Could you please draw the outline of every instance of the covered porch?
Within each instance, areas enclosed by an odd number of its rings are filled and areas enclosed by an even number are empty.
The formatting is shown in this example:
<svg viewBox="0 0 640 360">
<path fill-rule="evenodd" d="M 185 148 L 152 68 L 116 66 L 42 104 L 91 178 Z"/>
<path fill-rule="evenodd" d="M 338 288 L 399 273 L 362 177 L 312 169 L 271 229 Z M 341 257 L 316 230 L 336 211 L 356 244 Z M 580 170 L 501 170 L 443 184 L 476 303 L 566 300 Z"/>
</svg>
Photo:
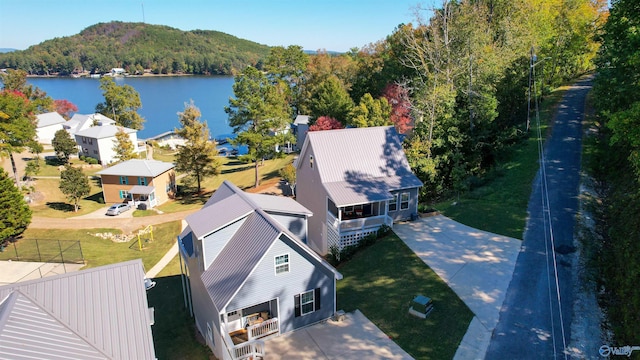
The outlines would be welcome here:
<svg viewBox="0 0 640 360">
<path fill-rule="evenodd" d="M 264 340 L 271 336 L 276 336 L 280 334 L 280 329 L 278 315 L 278 302 L 276 298 L 268 301 L 252 306 L 230 311 L 221 316 L 222 332 L 225 345 L 232 359 L 239 359 L 254 358 L 258 356 L 264 357 Z"/>
<path fill-rule="evenodd" d="M 361 239 L 372 233 L 377 233 L 378 229 L 384 225 L 391 227 L 393 226 L 393 220 L 387 213 L 387 199 L 358 204 L 343 205 L 341 206 L 336 205 L 332 199 L 327 198 L 327 223 L 328 243 L 329 247 L 336 247 L 340 250 L 347 246 L 357 245 Z"/>
<path fill-rule="evenodd" d="M 129 196 L 129 204 L 132 208 L 137 209 L 141 203 L 145 209 L 152 208 L 157 205 L 157 200 L 155 194 L 155 186 L 146 185 L 136 185 L 131 188 L 128 192 Z"/>
</svg>

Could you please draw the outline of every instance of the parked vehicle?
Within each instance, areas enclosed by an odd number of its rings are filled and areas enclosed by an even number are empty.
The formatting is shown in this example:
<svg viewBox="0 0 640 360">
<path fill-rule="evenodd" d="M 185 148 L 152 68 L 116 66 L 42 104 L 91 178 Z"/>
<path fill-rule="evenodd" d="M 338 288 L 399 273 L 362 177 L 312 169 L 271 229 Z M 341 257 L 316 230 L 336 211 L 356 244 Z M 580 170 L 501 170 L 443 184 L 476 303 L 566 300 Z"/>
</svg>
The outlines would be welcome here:
<svg viewBox="0 0 640 360">
<path fill-rule="evenodd" d="M 122 213 L 131 209 L 130 205 L 129 205 L 125 203 L 121 203 L 117 204 L 114 204 L 110 206 L 105 215 L 116 216 Z"/>
</svg>

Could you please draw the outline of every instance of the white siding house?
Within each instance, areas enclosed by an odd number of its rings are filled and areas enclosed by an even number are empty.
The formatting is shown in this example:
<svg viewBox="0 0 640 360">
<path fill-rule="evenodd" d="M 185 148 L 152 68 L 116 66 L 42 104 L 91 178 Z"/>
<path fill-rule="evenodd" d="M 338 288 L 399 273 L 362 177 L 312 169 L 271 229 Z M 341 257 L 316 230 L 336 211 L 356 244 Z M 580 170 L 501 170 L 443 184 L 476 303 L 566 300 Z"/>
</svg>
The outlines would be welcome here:
<svg viewBox="0 0 640 360">
<path fill-rule="evenodd" d="M 63 129 L 63 125 L 66 121 L 61 115 L 56 112 L 47 113 L 36 115 L 37 123 L 37 127 L 36 129 L 38 142 L 45 144 L 50 144 L 55 135 L 56 131 Z"/>
<path fill-rule="evenodd" d="M 121 129 L 127 133 L 137 152 L 137 130 L 113 125 L 103 125 L 101 126 L 93 126 L 75 133 L 75 138 L 76 142 L 80 148 L 80 155 L 95 158 L 98 162 L 104 166 L 116 161 L 116 153 L 113 149 L 116 143 L 116 133 Z"/>
</svg>

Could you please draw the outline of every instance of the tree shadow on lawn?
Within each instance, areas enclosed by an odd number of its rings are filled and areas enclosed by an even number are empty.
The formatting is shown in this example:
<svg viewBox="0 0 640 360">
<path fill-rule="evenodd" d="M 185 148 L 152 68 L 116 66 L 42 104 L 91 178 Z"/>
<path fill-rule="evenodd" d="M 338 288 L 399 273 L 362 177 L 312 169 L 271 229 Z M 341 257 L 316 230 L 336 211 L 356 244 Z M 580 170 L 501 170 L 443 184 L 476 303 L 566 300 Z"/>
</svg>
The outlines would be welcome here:
<svg viewBox="0 0 640 360">
<path fill-rule="evenodd" d="M 104 204 L 103 193 L 101 192 L 97 192 L 97 193 L 90 195 L 84 198 L 83 199 L 83 200 L 92 201 L 97 203 Z"/>
<path fill-rule="evenodd" d="M 60 202 L 47 202 L 45 205 L 54 210 L 66 212 L 74 212 L 75 208 L 74 205 L 66 203 Z"/>
<path fill-rule="evenodd" d="M 194 319 L 189 315 L 189 311 L 185 306 L 180 275 L 155 278 L 156 286 L 147 292 L 149 306 L 154 308 L 155 323 L 152 327 L 156 355 L 157 359 L 209 359 L 214 357 L 211 351 L 205 346 L 202 338 L 196 330 Z"/>
<path fill-rule="evenodd" d="M 194 191 L 186 191 L 182 190 L 180 194 L 178 194 L 175 198 L 176 201 L 183 205 L 188 205 L 197 204 L 204 205 L 209 199 L 212 195 L 214 191 L 202 192 L 198 194 Z"/>
<path fill-rule="evenodd" d="M 254 168 L 254 165 L 248 165 L 244 166 L 235 168 L 222 170 L 220 173 L 223 174 L 227 174 L 232 173 L 239 172 L 252 169 Z M 231 164 L 226 164 L 229 165 Z"/>
</svg>

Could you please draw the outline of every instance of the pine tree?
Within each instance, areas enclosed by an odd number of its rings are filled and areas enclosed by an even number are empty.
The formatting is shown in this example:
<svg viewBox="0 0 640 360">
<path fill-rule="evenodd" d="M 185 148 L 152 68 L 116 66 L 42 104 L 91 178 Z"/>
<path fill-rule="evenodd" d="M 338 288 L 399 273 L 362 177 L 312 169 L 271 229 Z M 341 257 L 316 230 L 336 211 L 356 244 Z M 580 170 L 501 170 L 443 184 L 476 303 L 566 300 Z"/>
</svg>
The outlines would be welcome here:
<svg viewBox="0 0 640 360">
<path fill-rule="evenodd" d="M 115 136 L 113 151 L 116 153 L 115 157 L 119 163 L 121 162 L 136 158 L 135 147 L 130 137 L 121 126 L 116 133 Z"/>
<path fill-rule="evenodd" d="M 18 188 L 14 185 L 13 180 L 9 178 L 8 173 L 4 169 L 0 169 L 0 244 L 4 244 L 8 239 L 12 239 L 21 234 L 26 230 L 31 221 L 32 212 L 24 200 L 23 195 Z"/>
<path fill-rule="evenodd" d="M 90 193 L 90 185 L 88 179 L 80 168 L 77 168 L 70 165 L 66 165 L 64 170 L 61 173 L 61 178 L 59 187 L 62 193 L 66 195 L 68 200 L 74 203 L 74 212 L 77 212 L 79 208 L 79 200 Z"/>
<path fill-rule="evenodd" d="M 201 182 L 205 177 L 218 174 L 221 164 L 216 157 L 218 153 L 214 143 L 210 141 L 210 134 L 206 123 L 199 120 L 201 115 L 200 111 L 192 101 L 186 105 L 184 112 L 179 113 L 179 120 L 182 127 L 175 130 L 176 134 L 185 139 L 185 144 L 178 147 L 178 152 L 176 158 L 176 171 L 180 172 L 184 172 L 197 181 L 197 192 L 200 193 L 201 189 Z"/>
</svg>

